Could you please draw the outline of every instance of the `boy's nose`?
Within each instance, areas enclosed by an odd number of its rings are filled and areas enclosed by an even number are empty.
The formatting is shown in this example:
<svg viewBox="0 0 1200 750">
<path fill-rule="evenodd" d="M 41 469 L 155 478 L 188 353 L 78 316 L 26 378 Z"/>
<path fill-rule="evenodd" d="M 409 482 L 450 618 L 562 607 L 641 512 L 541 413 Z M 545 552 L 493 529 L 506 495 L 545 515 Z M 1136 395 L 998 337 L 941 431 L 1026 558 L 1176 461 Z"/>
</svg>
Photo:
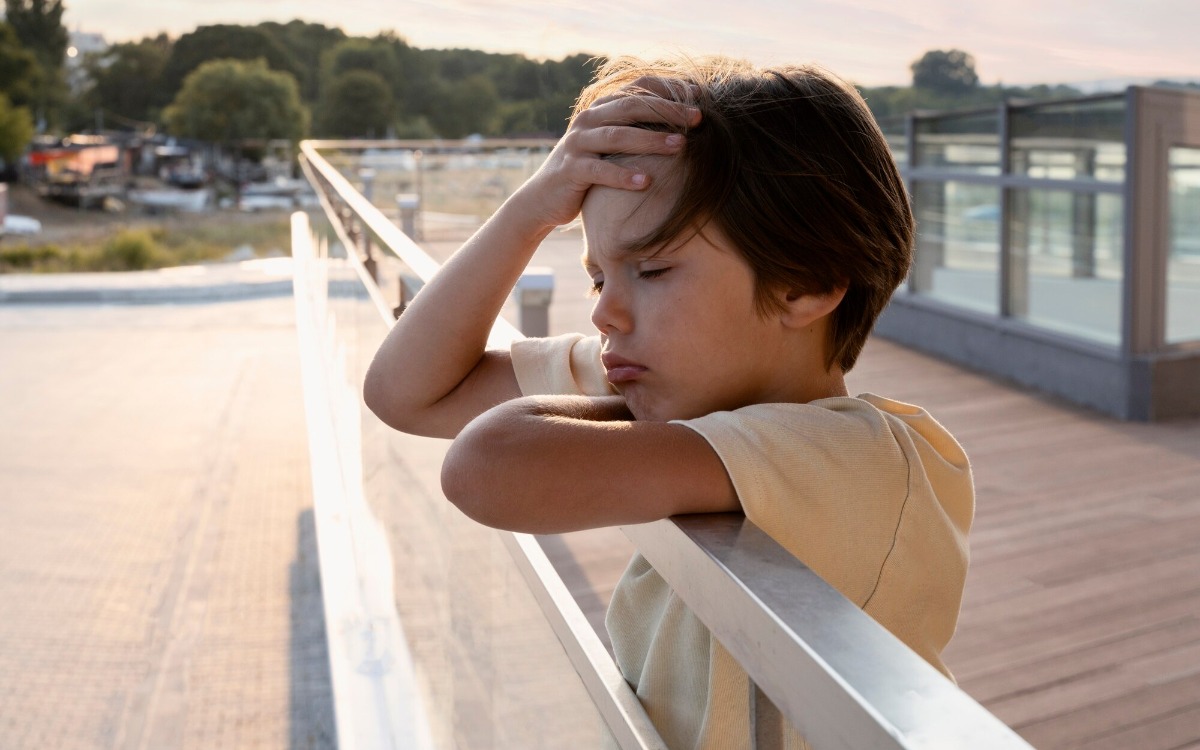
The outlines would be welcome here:
<svg viewBox="0 0 1200 750">
<path fill-rule="evenodd" d="M 619 297 L 617 293 L 606 286 L 600 293 L 593 308 L 591 316 L 592 323 L 601 334 L 622 333 L 629 333 L 632 327 L 632 320 L 627 306 Z"/>
</svg>

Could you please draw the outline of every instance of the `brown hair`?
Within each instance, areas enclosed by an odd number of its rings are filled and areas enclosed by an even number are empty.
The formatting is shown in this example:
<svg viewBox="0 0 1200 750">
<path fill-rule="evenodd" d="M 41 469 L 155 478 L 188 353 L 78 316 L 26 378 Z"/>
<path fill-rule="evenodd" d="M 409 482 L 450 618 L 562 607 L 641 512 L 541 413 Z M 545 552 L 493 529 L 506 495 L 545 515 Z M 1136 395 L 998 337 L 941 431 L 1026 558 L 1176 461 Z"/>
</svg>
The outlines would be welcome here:
<svg viewBox="0 0 1200 750">
<path fill-rule="evenodd" d="M 661 225 L 638 242 L 637 251 L 663 246 L 685 233 L 700 231 L 712 221 L 750 265 L 756 277 L 756 304 L 765 315 L 780 305 L 774 293 L 782 289 L 803 293 L 827 293 L 846 285 L 846 296 L 832 315 L 830 357 L 826 365 L 848 371 L 853 366 L 877 318 L 908 271 L 911 262 L 914 226 L 905 188 L 883 136 L 861 97 L 851 86 L 812 66 L 761 69 L 726 58 L 648 63 L 628 57 L 608 61 L 576 102 L 576 115 L 602 96 L 639 92 L 638 78 L 656 78 L 655 93 L 699 107 L 702 122 L 687 132 L 687 140 L 675 166 L 679 197 Z"/>
</svg>

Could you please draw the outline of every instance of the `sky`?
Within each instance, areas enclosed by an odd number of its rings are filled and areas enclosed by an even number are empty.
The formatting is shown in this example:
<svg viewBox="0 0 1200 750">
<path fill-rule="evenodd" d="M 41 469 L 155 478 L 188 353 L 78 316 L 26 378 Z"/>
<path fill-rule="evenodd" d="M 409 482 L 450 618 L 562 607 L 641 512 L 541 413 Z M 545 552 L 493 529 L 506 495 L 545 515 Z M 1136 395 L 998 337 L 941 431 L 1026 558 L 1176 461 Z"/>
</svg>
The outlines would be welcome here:
<svg viewBox="0 0 1200 750">
<path fill-rule="evenodd" d="M 1074 83 L 1133 78 L 1200 78 L 1200 0 L 828 0 L 300 0 L 66 0 L 65 24 L 71 29 L 103 34 L 108 42 L 132 40 L 164 31 L 175 37 L 200 25 L 300 19 L 338 27 L 355 36 L 391 31 L 420 48 L 461 47 L 555 59 L 581 51 L 599 55 L 728 54 L 762 64 L 817 63 L 860 85 L 906 84 L 911 80 L 909 65 L 927 50 L 957 48 L 973 54 L 983 84 Z"/>
</svg>

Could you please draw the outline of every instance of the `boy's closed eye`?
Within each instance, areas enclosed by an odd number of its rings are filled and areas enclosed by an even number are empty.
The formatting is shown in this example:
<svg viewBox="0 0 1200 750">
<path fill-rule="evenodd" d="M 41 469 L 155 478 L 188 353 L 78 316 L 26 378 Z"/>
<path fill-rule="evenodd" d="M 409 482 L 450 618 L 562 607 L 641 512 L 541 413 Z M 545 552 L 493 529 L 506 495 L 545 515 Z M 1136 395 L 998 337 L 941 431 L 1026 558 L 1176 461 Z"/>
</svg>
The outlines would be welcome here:
<svg viewBox="0 0 1200 750">
<path fill-rule="evenodd" d="M 657 268 L 641 269 L 638 274 L 639 278 L 644 279 L 653 279 L 661 276 L 671 269 L 669 267 L 661 267 Z"/>
<path fill-rule="evenodd" d="M 651 280 L 659 278 L 672 269 L 668 266 L 662 267 L 640 269 L 637 273 L 638 278 L 644 280 Z M 599 294 L 602 290 L 604 286 L 604 281 L 602 276 L 595 276 L 592 280 L 592 284 L 589 292 L 589 296 L 594 296 Z"/>
</svg>

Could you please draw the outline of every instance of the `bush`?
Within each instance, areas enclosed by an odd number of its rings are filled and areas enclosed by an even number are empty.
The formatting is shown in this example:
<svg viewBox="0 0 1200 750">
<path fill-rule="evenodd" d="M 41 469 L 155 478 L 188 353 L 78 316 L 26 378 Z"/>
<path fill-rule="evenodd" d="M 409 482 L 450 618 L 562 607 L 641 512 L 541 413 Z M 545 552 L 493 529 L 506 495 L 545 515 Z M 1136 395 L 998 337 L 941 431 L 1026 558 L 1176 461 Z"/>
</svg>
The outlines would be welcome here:
<svg viewBox="0 0 1200 750">
<path fill-rule="evenodd" d="M 108 270 L 141 270 L 160 267 L 164 264 L 163 253 L 150 231 L 125 229 L 106 241 L 101 248 L 99 261 L 102 267 Z"/>
<path fill-rule="evenodd" d="M 30 246 L 24 244 L 12 247 L 0 247 L 0 270 L 19 270 L 26 271 L 46 266 L 60 266 L 67 260 L 67 255 L 62 249 L 55 245 Z"/>
<path fill-rule="evenodd" d="M 67 245 L 22 243 L 10 246 L 0 244 L 0 273 L 46 273 L 96 271 L 132 271 L 225 260 L 239 248 L 249 245 L 258 257 L 285 255 L 290 247 L 290 221 L 285 219 L 247 223 L 222 221 L 208 224 L 189 224 L 182 226 L 119 228 L 102 240 Z"/>
</svg>

